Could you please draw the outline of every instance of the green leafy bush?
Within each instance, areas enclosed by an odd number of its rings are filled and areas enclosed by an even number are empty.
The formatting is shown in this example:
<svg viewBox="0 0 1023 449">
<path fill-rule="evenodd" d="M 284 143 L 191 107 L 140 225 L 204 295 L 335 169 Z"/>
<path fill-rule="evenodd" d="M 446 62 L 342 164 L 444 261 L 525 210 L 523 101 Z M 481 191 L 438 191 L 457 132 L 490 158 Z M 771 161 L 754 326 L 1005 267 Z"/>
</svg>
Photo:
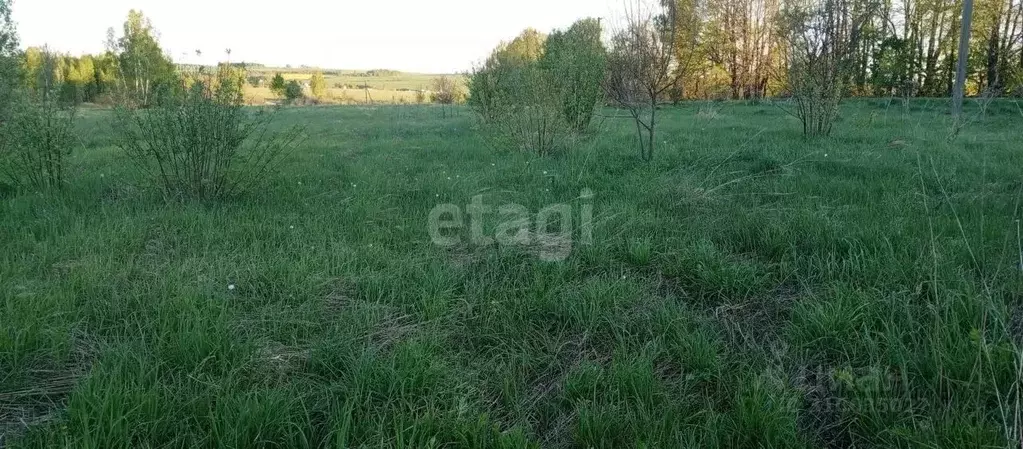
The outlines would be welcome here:
<svg viewBox="0 0 1023 449">
<path fill-rule="evenodd" d="M 293 101 L 304 97 L 303 89 L 301 85 L 297 81 L 293 80 L 285 84 L 284 94 L 285 98 L 289 101 Z"/>
<path fill-rule="evenodd" d="M 525 150 L 546 154 L 562 148 L 569 142 L 573 131 L 584 131 L 590 124 L 596 108 L 602 97 L 602 84 L 606 69 L 606 52 L 600 39 L 601 31 L 599 21 L 585 18 L 566 31 L 555 31 L 548 39 L 529 28 L 513 41 L 498 47 L 481 67 L 474 69 L 469 75 L 468 85 L 470 93 L 469 104 L 487 128 Z"/>
<path fill-rule="evenodd" d="M 539 62 L 542 68 L 549 73 L 559 95 L 565 120 L 577 131 L 583 131 L 589 126 L 597 106 L 603 97 L 601 84 L 604 80 L 606 69 L 606 52 L 601 40 L 601 25 L 596 19 L 584 19 L 575 23 L 566 31 L 556 31 L 549 36 L 545 44 L 545 51 Z"/>
<path fill-rule="evenodd" d="M 35 89 L 15 89 L 10 91 L 3 118 L 0 121 L 0 174 L 16 187 L 55 188 L 62 186 L 65 181 L 67 156 L 75 142 L 74 125 L 76 114 L 74 103 L 61 102 L 62 85 L 55 77 L 55 58 L 48 53 L 44 53 L 43 67 L 34 83 Z"/>
<path fill-rule="evenodd" d="M 520 37 L 510 43 L 498 47 L 482 67 L 477 68 L 469 75 L 470 105 L 480 119 L 485 131 L 503 146 L 510 146 L 544 155 L 564 148 L 572 134 L 572 126 L 565 118 L 561 83 L 556 79 L 558 75 L 541 63 L 543 38 L 531 30 L 527 30 Z"/>
<path fill-rule="evenodd" d="M 270 90 L 275 94 L 279 96 L 284 96 L 286 91 L 287 83 L 282 74 L 277 72 L 272 79 L 270 83 Z"/>
<path fill-rule="evenodd" d="M 168 198 L 219 199 L 244 191 L 273 170 L 300 135 L 300 129 L 294 128 L 278 133 L 268 129 L 275 116 L 275 110 L 262 109 L 251 111 L 242 106 L 240 88 L 233 78 L 225 79 L 223 71 L 216 75 L 206 75 L 201 73 L 178 93 L 169 95 L 152 108 L 144 109 L 118 108 L 116 121 L 120 146 L 138 166 L 145 177 L 162 189 Z"/>
</svg>

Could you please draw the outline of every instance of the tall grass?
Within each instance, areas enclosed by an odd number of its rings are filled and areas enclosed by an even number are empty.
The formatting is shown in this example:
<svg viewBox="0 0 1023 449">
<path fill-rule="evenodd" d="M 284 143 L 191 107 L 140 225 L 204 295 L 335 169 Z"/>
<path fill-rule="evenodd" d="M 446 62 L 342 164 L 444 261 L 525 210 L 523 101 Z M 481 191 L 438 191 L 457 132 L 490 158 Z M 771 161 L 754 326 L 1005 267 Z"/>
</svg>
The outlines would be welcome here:
<svg viewBox="0 0 1023 449">
<path fill-rule="evenodd" d="M 279 125 L 306 124 L 309 137 L 281 171 L 264 176 L 261 193 L 224 204 L 167 203 L 118 190 L 133 170 L 123 164 L 105 112 L 82 113 L 83 151 L 73 154 L 68 190 L 60 196 L 20 195 L 0 200 L 0 403 L 0 427 L 11 447 L 261 446 L 331 447 L 1018 447 L 1022 273 L 1020 269 L 1018 109 L 997 101 L 953 142 L 946 139 L 943 103 L 914 102 L 908 111 L 886 110 L 884 101 L 852 101 L 842 106 L 844 121 L 831 137 L 805 141 L 793 119 L 768 106 L 716 102 L 711 120 L 696 107 L 662 108 L 658 159 L 644 164 L 634 152 L 632 123 L 608 121 L 601 136 L 580 142 L 580 150 L 547 157 L 484 147 L 468 114 L 446 115 L 435 107 L 369 108 L 287 108 L 278 113 Z M 533 248 L 473 244 L 463 226 L 461 244 L 443 248 L 430 244 L 425 221 L 437 203 L 468 204 L 479 194 L 486 205 L 519 204 L 533 212 L 555 203 L 593 206 L 592 244 L 577 244 L 562 262 L 540 261 Z M 480 219 L 483 233 L 492 236 L 504 217 L 493 212 Z"/>
</svg>

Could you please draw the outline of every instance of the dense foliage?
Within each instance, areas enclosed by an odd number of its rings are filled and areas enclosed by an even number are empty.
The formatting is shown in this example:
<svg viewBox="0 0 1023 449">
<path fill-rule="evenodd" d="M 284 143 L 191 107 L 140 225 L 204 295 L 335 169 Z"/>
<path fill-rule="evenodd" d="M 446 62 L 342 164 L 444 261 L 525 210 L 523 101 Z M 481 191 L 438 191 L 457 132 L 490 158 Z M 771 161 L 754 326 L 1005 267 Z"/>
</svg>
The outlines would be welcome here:
<svg viewBox="0 0 1023 449">
<path fill-rule="evenodd" d="M 573 131 L 583 131 L 588 127 L 601 96 L 601 82 L 604 76 L 604 49 L 600 39 L 600 23 L 594 19 L 586 19 L 576 23 L 566 31 L 556 31 L 549 38 L 529 28 L 511 42 L 500 45 L 483 64 L 469 75 L 469 104 L 481 120 L 496 136 L 510 140 L 512 145 L 541 154 L 561 149 Z"/>
<path fill-rule="evenodd" d="M 601 85 L 606 71 L 606 52 L 601 40 L 602 29 L 598 19 L 586 19 L 573 24 L 567 31 L 555 30 L 546 40 L 543 54 L 539 62 L 544 71 L 555 74 L 552 79 L 556 84 L 566 121 L 575 129 L 581 131 L 586 130 L 592 119 L 595 109 L 602 97 Z"/>
<path fill-rule="evenodd" d="M 62 98 L 63 84 L 54 76 L 56 60 L 51 54 L 43 53 L 41 65 L 50 69 L 40 71 L 31 88 L 19 88 L 11 91 L 6 100 L 4 116 L 0 123 L 0 182 L 6 182 L 15 187 L 38 189 L 58 188 L 64 185 L 67 168 L 67 158 L 76 142 L 74 131 L 76 115 L 75 103 L 66 101 Z"/>
</svg>

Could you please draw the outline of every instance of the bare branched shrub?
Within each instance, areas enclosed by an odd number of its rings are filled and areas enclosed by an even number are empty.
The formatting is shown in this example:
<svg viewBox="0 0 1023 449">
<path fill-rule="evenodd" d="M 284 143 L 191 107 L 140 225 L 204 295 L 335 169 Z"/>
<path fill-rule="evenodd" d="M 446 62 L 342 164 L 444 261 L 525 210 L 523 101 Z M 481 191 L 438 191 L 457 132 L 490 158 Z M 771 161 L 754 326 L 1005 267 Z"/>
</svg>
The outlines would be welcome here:
<svg viewBox="0 0 1023 449">
<path fill-rule="evenodd" d="M 947 137 L 947 141 L 951 142 L 958 138 L 965 128 L 975 123 L 982 117 L 986 115 L 989 107 L 994 100 L 1002 96 L 1005 88 L 993 86 L 981 92 L 974 100 L 978 108 L 976 113 L 969 115 L 961 114 L 953 119 L 951 128 Z"/>
<path fill-rule="evenodd" d="M 635 122 L 642 159 L 652 160 L 654 153 L 658 102 L 687 74 L 688 61 L 679 59 L 679 55 L 692 55 L 692 52 L 679 52 L 679 46 L 695 46 L 696 36 L 680 33 L 678 4 L 669 1 L 663 3 L 663 11 L 658 14 L 642 11 L 642 5 L 638 4 L 627 11 L 624 27 L 614 34 L 608 54 L 607 75 L 604 84 L 605 93 L 616 105 L 627 110 Z"/>
<path fill-rule="evenodd" d="M 806 0 L 802 4 L 793 3 L 783 12 L 782 23 L 789 41 L 788 78 L 795 109 L 793 114 L 802 122 L 804 135 L 808 137 L 826 136 L 830 134 L 834 123 L 838 116 L 839 106 L 843 92 L 843 80 L 847 78 L 850 52 L 856 45 L 862 22 L 861 18 L 854 17 L 849 8 L 847 0 Z"/>
<path fill-rule="evenodd" d="M 461 100 L 462 95 L 461 90 L 455 80 L 448 76 L 441 76 L 433 80 L 433 93 L 432 98 L 433 102 L 441 104 L 453 104 Z"/>
<path fill-rule="evenodd" d="M 76 115 L 75 102 L 62 102 L 60 98 L 61 85 L 56 76 L 57 58 L 45 51 L 34 89 L 16 89 L 10 92 L 4 120 L 0 120 L 0 173 L 16 186 L 42 189 L 61 187 L 65 182 L 67 158 L 75 142 L 74 125 Z"/>
<path fill-rule="evenodd" d="M 168 198 L 219 199 L 244 191 L 266 176 L 296 142 L 301 130 L 295 127 L 282 132 L 273 132 L 270 127 L 277 109 L 246 110 L 242 105 L 239 85 L 231 80 L 225 80 L 222 71 L 217 75 L 199 74 L 186 80 L 191 85 L 183 86 L 180 92 L 160 99 L 156 106 L 146 109 L 118 108 L 116 124 L 119 135 L 119 144 L 149 181 L 160 187 Z"/>
</svg>

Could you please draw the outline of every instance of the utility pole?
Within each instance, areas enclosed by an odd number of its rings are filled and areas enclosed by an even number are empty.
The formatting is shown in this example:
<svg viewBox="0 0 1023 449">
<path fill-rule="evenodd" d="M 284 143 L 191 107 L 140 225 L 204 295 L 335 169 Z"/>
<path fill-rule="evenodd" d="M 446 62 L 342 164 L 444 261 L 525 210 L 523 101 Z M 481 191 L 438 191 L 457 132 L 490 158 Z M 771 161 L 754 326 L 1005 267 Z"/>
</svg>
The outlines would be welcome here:
<svg viewBox="0 0 1023 449">
<path fill-rule="evenodd" d="M 971 24 L 973 4 L 973 0 L 964 0 L 963 7 L 960 38 L 958 53 L 958 61 L 955 84 L 953 92 L 953 108 L 952 112 L 955 119 L 958 120 L 962 113 L 962 107 L 964 95 L 966 72 L 969 49 L 969 40 Z"/>
</svg>

